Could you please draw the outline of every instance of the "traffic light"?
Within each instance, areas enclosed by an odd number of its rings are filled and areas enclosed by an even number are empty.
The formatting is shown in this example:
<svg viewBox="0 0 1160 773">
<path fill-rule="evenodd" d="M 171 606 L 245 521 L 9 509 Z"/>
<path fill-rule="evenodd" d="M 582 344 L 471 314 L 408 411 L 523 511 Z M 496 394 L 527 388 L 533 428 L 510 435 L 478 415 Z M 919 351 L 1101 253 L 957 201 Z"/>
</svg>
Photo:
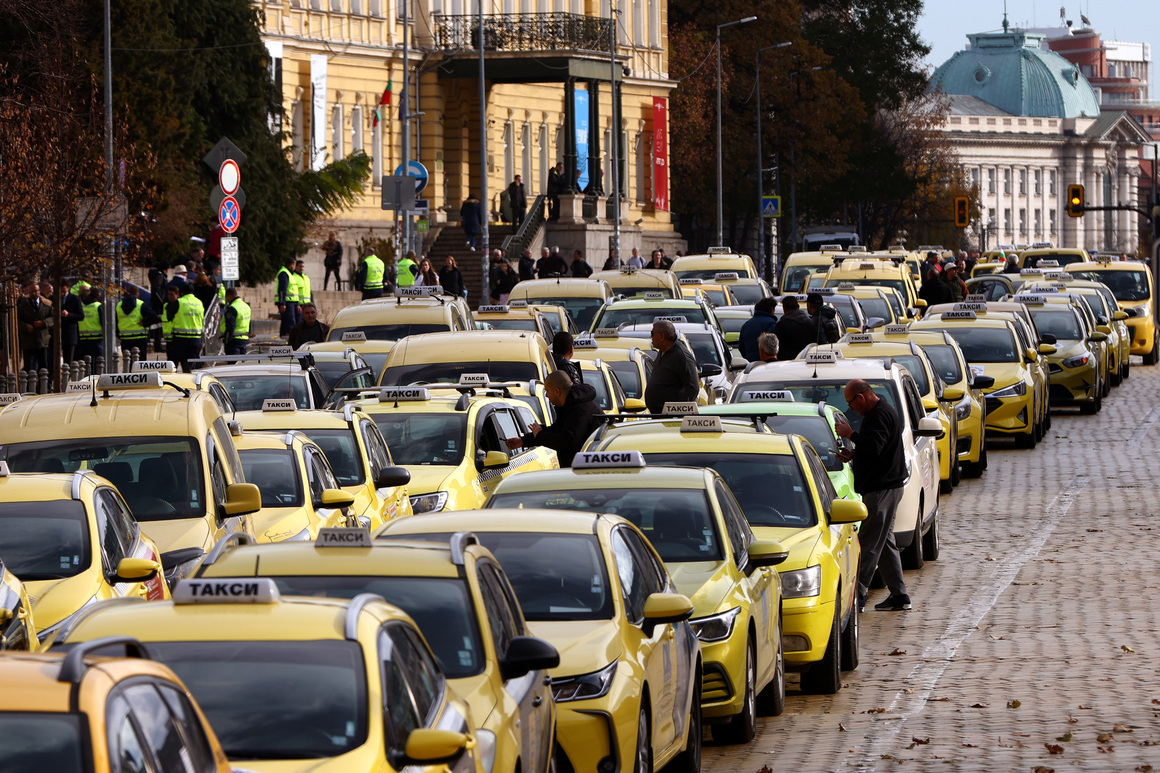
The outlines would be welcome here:
<svg viewBox="0 0 1160 773">
<path fill-rule="evenodd" d="M 1081 217 L 1084 213 L 1085 206 L 1084 185 L 1072 184 L 1068 186 L 1067 211 L 1069 216 L 1074 217 Z"/>
<path fill-rule="evenodd" d="M 970 217 L 969 206 L 969 199 L 965 196 L 955 196 L 955 213 L 954 218 L 956 227 L 961 228 L 965 228 L 969 226 Z"/>
</svg>

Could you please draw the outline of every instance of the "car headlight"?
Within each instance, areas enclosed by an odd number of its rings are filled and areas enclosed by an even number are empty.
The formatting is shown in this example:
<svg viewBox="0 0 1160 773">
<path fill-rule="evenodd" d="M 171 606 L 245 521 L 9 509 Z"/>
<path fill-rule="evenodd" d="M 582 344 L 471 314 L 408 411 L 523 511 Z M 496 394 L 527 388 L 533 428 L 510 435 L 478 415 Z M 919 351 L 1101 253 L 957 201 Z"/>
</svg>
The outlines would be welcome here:
<svg viewBox="0 0 1160 773">
<path fill-rule="evenodd" d="M 553 679 L 551 685 L 555 701 L 562 702 L 591 699 L 602 697 L 607 694 L 611 686 L 618 662 L 614 661 L 599 671 L 579 676 Z"/>
<path fill-rule="evenodd" d="M 477 742 L 476 755 L 485 773 L 492 773 L 494 766 L 496 754 L 496 736 L 494 732 L 482 729 L 476 729 L 475 733 Z"/>
<path fill-rule="evenodd" d="M 412 509 L 414 514 L 418 514 L 441 511 L 445 507 L 448 497 L 448 492 L 444 491 L 440 491 L 430 494 L 413 496 L 409 497 Z"/>
<path fill-rule="evenodd" d="M 1025 395 L 1027 390 L 1026 382 L 1020 381 L 1006 388 L 992 392 L 989 396 L 999 398 L 1021 396 Z"/>
<path fill-rule="evenodd" d="M 60 633 L 67 634 L 72 627 L 76 620 L 86 608 L 99 602 L 98 596 L 95 594 L 83 604 L 75 611 L 54 625 L 42 630 L 37 631 L 37 636 L 40 643 L 44 645 L 51 635 L 55 640 L 55 634 Z"/>
<path fill-rule="evenodd" d="M 820 595 L 821 571 L 820 565 L 814 565 L 799 570 L 780 572 L 783 599 L 802 598 Z"/>
<path fill-rule="evenodd" d="M 968 397 L 955 406 L 955 417 L 960 421 L 967 419 L 971 415 L 972 407 L 970 398 Z"/>
<path fill-rule="evenodd" d="M 731 635 L 736 618 L 741 610 L 739 606 L 720 614 L 690 620 L 689 623 L 698 639 L 703 642 L 713 642 L 725 640 Z"/>
<path fill-rule="evenodd" d="M 1062 360 L 1063 367 L 1068 368 L 1076 368 L 1087 364 L 1092 357 L 1090 352 L 1085 351 L 1081 354 Z"/>
</svg>

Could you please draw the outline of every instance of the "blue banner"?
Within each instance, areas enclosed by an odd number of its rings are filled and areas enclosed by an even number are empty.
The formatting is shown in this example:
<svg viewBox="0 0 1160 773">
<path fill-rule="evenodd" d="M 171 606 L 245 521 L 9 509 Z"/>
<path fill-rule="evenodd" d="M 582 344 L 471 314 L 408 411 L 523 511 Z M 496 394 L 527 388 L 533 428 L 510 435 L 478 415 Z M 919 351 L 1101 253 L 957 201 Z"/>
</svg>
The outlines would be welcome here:
<svg viewBox="0 0 1160 773">
<path fill-rule="evenodd" d="M 576 133 L 575 142 L 576 142 L 577 168 L 579 175 L 577 183 L 578 188 L 582 191 L 589 185 L 588 157 L 589 153 L 589 95 L 587 91 L 577 89 L 574 93 L 574 109 Z"/>
</svg>

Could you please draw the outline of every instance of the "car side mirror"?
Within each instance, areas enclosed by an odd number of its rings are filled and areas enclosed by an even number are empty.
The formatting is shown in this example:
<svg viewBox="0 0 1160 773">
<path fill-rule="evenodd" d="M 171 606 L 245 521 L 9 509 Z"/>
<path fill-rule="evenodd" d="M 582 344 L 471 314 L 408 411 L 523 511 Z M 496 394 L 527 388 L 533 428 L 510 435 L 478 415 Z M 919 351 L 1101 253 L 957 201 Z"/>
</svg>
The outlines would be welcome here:
<svg viewBox="0 0 1160 773">
<path fill-rule="evenodd" d="M 1111 335 L 1112 331 L 1111 327 L 1105 323 L 1097 326 L 1096 331 L 1105 335 Z"/>
<path fill-rule="evenodd" d="M 375 478 L 374 483 L 376 488 L 387 488 L 403 486 L 409 483 L 411 478 L 411 473 L 406 468 L 398 466 L 389 466 L 381 469 Z"/>
<path fill-rule="evenodd" d="M 929 411 L 936 411 L 938 408 L 938 402 L 936 399 L 929 397 L 922 397 L 922 403 L 924 410 Z"/>
<path fill-rule="evenodd" d="M 1048 344 L 1056 344 L 1058 341 L 1057 337 L 1053 334 L 1045 333 L 1040 336 L 1040 342 Z"/>
<path fill-rule="evenodd" d="M 1114 318 L 1119 319 L 1124 319 L 1133 318 L 1137 316 L 1137 310 L 1133 307 L 1129 307 L 1116 312 L 1115 315 L 1124 315 L 1122 316 L 1114 316 Z"/>
<path fill-rule="evenodd" d="M 1038 354 L 1049 355 L 1056 353 L 1057 347 L 1052 344 L 1048 343 L 1041 343 L 1038 347 Z"/>
<path fill-rule="evenodd" d="M 228 486 L 226 492 L 226 498 L 222 508 L 227 518 L 241 516 L 257 512 L 261 509 L 261 496 L 259 488 L 253 483 L 235 483 Z"/>
<path fill-rule="evenodd" d="M 916 299 L 914 302 L 916 309 L 923 309 L 927 308 L 928 304 L 927 300 L 921 299 Z"/>
<path fill-rule="evenodd" d="M 152 579 L 161 572 L 161 565 L 156 561 L 138 558 L 127 557 L 120 560 L 117 565 L 116 570 L 108 579 L 111 585 L 126 582 L 140 582 Z"/>
<path fill-rule="evenodd" d="M 866 322 L 866 330 L 868 331 L 873 330 L 884 325 L 885 323 L 885 318 L 874 316 L 868 318 Z"/>
<path fill-rule="evenodd" d="M 505 466 L 510 463 L 510 456 L 504 452 L 498 451 L 487 451 L 482 461 L 482 468 L 487 469 Z"/>
<path fill-rule="evenodd" d="M 789 550 L 782 543 L 770 540 L 756 539 L 747 548 L 748 562 L 747 566 L 751 569 L 776 566 L 782 563 L 788 558 Z"/>
<path fill-rule="evenodd" d="M 748 360 L 740 356 L 735 355 L 730 360 L 729 369 L 732 371 L 742 371 L 749 364 Z"/>
<path fill-rule="evenodd" d="M 1039 353 L 1036 349 L 1028 347 L 1030 348 L 1025 349 L 1024 355 L 1027 363 L 1034 363 L 1037 361 Z"/>
<path fill-rule="evenodd" d="M 961 388 L 948 386 L 943 389 L 942 396 L 942 400 L 948 402 L 956 402 L 962 399 L 965 395 L 965 391 Z"/>
<path fill-rule="evenodd" d="M 701 378 L 710 378 L 719 375 L 723 372 L 721 366 L 711 363 L 701 366 L 700 371 Z"/>
<path fill-rule="evenodd" d="M 354 495 L 342 489 L 326 489 L 322 491 L 320 499 L 316 502 L 312 503 L 315 508 L 319 507 L 333 509 L 343 509 L 351 506 L 354 502 Z"/>
<path fill-rule="evenodd" d="M 644 605 L 642 631 L 647 638 L 652 636 L 656 626 L 685 620 L 691 617 L 694 611 L 693 602 L 686 596 L 675 593 L 662 593 L 652 593 L 646 600 Z"/>
<path fill-rule="evenodd" d="M 918 423 L 914 430 L 913 435 L 920 437 L 927 437 L 938 438 L 942 436 L 944 432 L 941 421 L 933 417 L 924 417 L 918 421 Z"/>
<path fill-rule="evenodd" d="M 829 517 L 831 523 L 840 524 L 861 522 L 869 516 L 866 506 L 861 502 L 849 499 L 835 498 L 831 503 Z"/>
<path fill-rule="evenodd" d="M 418 728 L 408 733 L 403 750 L 393 749 L 388 752 L 388 757 L 392 767 L 397 770 L 411 766 L 424 766 L 454 763 L 471 742 L 465 734 L 452 731 L 427 728 Z"/>
<path fill-rule="evenodd" d="M 1108 326 L 1109 321 L 1106 315 L 1101 314 L 1096 316 L 1097 325 L 1102 326 Z"/>
<path fill-rule="evenodd" d="M 1086 339 L 1090 342 L 1103 342 L 1108 339 L 1108 335 L 1101 331 L 1095 331 Z"/>
<path fill-rule="evenodd" d="M 992 376 L 980 375 L 979 376 L 975 376 L 973 386 L 979 389 L 988 389 L 994 386 L 995 380 Z"/>
<path fill-rule="evenodd" d="M 500 674 L 503 681 L 519 678 L 533 671 L 550 669 L 559 666 L 560 660 L 559 653 L 553 645 L 539 638 L 528 636 L 517 636 L 512 638 L 507 651 L 499 660 Z"/>
<path fill-rule="evenodd" d="M 624 413 L 636 413 L 645 411 L 647 407 L 643 400 L 636 398 L 626 398 L 623 409 Z"/>
</svg>

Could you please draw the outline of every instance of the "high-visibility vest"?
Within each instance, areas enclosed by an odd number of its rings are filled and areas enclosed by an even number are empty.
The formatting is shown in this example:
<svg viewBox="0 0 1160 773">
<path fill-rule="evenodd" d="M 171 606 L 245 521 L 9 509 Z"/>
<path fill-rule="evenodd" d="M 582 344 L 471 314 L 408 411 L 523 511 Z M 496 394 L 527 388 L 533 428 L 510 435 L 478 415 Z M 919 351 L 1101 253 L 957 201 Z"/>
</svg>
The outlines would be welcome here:
<svg viewBox="0 0 1160 773">
<path fill-rule="evenodd" d="M 298 285 L 298 295 L 300 304 L 312 302 L 312 294 L 311 281 L 308 275 L 295 273 L 293 276 L 297 279 Z"/>
<path fill-rule="evenodd" d="M 220 304 L 225 305 L 225 297 L 226 289 L 223 283 L 218 285 L 217 296 Z"/>
<path fill-rule="evenodd" d="M 294 279 L 294 274 L 284 266 L 277 272 L 275 287 L 277 293 L 281 278 L 284 273 L 287 277 L 287 288 L 284 296 L 279 298 L 276 294 L 276 303 L 281 304 L 298 302 L 298 286 Z"/>
<path fill-rule="evenodd" d="M 95 340 L 99 341 L 102 337 L 102 323 L 100 311 L 102 305 L 100 302 L 84 303 L 84 310 L 85 316 L 78 324 L 78 336 L 80 340 Z"/>
<path fill-rule="evenodd" d="M 415 276 L 410 269 L 417 264 L 414 261 L 405 257 L 397 263 L 397 285 L 405 287 L 414 285 L 415 280 Z"/>
<path fill-rule="evenodd" d="M 173 338 L 178 339 L 201 339 L 204 328 L 204 305 L 192 293 L 180 297 L 178 303 L 178 310 L 173 321 Z"/>
<path fill-rule="evenodd" d="M 161 325 L 163 337 L 165 341 L 172 341 L 173 337 L 173 329 L 174 325 L 173 320 L 168 319 L 168 300 L 165 307 L 163 307 L 161 314 L 162 321 Z"/>
<path fill-rule="evenodd" d="M 228 304 L 228 308 L 234 308 L 237 312 L 233 335 L 234 339 L 249 339 L 251 316 L 251 307 L 240 298 L 236 297 L 232 303 Z M 225 316 L 223 312 L 221 319 L 220 326 L 220 332 L 224 335 L 226 331 Z"/>
<path fill-rule="evenodd" d="M 91 287 L 91 285 L 83 280 L 78 280 L 71 288 L 69 292 L 74 295 L 79 296 L 83 290 Z"/>
<path fill-rule="evenodd" d="M 147 337 L 147 331 L 143 323 L 143 315 L 142 310 L 145 304 L 140 299 L 136 299 L 133 310 L 126 314 L 122 303 L 116 304 L 117 331 L 122 339 L 143 339 Z"/>
<path fill-rule="evenodd" d="M 364 290 L 382 289 L 384 285 L 385 264 L 377 256 L 372 254 L 365 258 L 366 270 L 366 274 L 363 286 Z"/>
</svg>

